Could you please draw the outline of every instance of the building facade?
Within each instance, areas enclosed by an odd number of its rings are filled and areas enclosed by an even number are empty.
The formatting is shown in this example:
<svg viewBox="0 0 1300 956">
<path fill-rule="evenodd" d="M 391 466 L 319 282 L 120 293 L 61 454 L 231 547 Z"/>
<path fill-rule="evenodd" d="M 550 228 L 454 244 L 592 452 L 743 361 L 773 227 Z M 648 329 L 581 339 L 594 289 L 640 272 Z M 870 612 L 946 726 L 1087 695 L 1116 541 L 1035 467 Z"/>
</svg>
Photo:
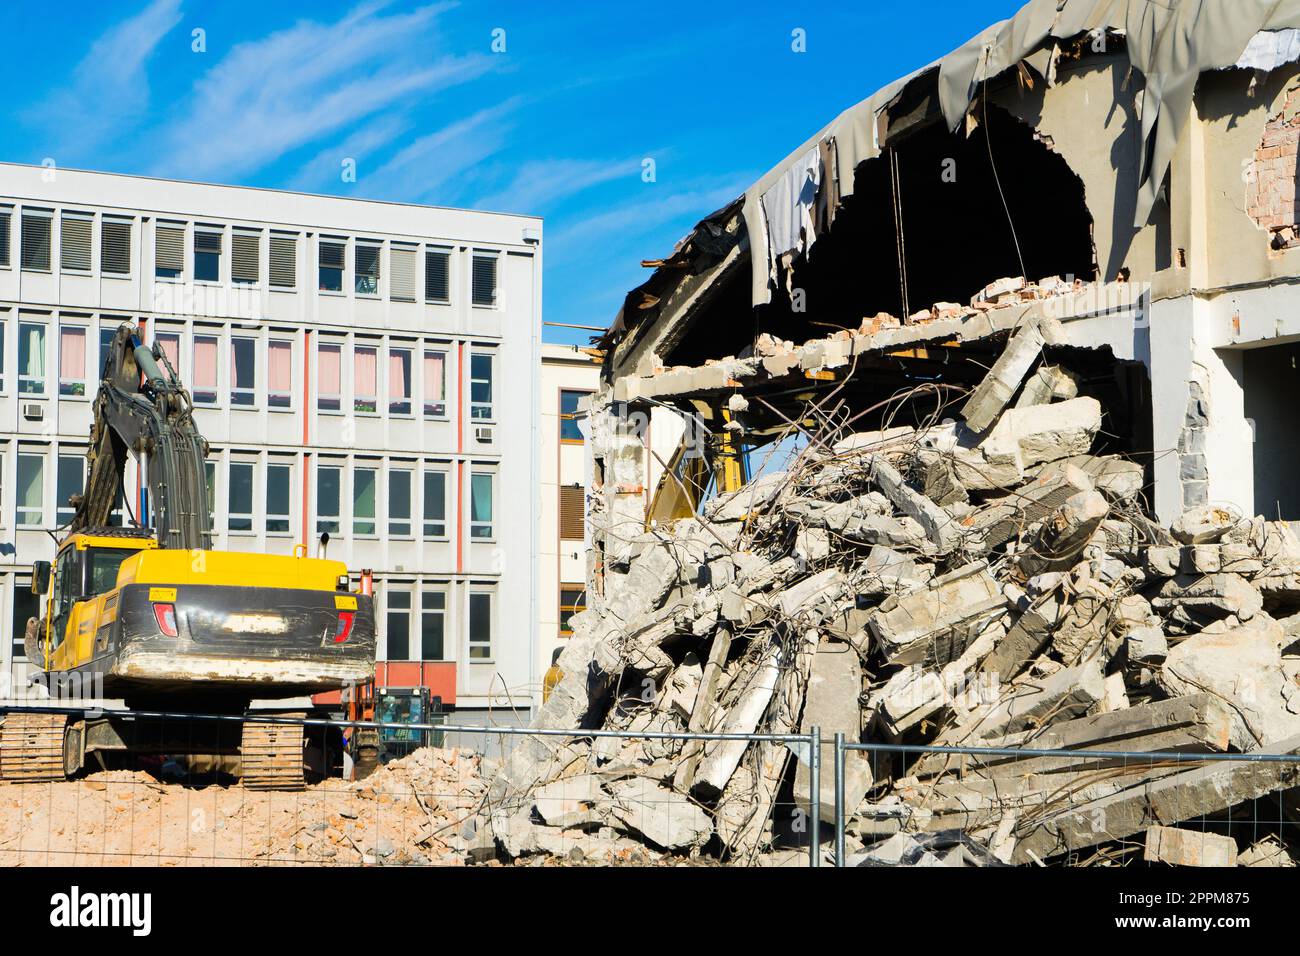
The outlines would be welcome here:
<svg viewBox="0 0 1300 956">
<path fill-rule="evenodd" d="M 539 479 L 537 393 L 540 364 L 541 224 L 536 218 L 0 164 L 0 603 L 11 637 L 0 652 L 2 672 L 23 679 L 22 626 L 33 607 L 31 562 L 53 556 L 52 529 L 70 518 L 69 497 L 82 489 L 86 443 L 104 347 L 123 321 L 139 325 L 146 343 L 158 343 L 194 397 L 198 427 L 212 446 L 207 466 L 215 548 L 289 554 L 300 543 L 335 558 L 375 574 L 381 682 L 406 686 L 417 680 L 460 711 L 527 708 L 537 654 L 537 529 L 531 504 Z M 125 479 L 122 521 L 147 513 L 147 496 L 132 465 Z"/>
<path fill-rule="evenodd" d="M 585 419 L 584 400 L 599 387 L 599 363 L 587 352 L 572 346 L 548 344 L 542 346 L 540 407 L 543 474 L 539 506 L 541 539 L 539 589 L 541 610 L 538 673 L 544 674 L 569 633 L 568 618 L 586 606 L 586 559 L 588 551 L 585 522 L 586 493 L 591 483 L 585 445 L 589 434 Z"/>
</svg>

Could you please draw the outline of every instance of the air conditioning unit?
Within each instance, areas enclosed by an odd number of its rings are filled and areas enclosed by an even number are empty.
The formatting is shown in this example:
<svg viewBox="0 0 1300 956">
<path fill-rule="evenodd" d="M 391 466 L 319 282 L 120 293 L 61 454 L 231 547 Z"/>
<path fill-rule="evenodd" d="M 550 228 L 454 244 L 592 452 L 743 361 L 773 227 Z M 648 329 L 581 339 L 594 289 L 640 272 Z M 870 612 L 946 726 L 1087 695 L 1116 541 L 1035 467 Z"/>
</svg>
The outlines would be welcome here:
<svg viewBox="0 0 1300 956">
<path fill-rule="evenodd" d="M 492 443 L 494 436 L 492 426 L 475 426 L 475 440 L 480 443 Z"/>
<path fill-rule="evenodd" d="M 22 404 L 22 413 L 25 419 L 40 421 L 44 419 L 44 405 L 36 402 L 28 402 Z"/>
</svg>

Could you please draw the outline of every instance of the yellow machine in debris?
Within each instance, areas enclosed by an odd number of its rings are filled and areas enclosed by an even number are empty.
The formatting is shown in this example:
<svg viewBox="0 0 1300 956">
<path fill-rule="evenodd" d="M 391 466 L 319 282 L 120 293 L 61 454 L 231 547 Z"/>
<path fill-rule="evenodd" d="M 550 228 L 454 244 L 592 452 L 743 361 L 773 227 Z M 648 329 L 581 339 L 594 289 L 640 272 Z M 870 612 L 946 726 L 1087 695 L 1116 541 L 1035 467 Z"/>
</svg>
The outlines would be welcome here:
<svg viewBox="0 0 1300 956">
<path fill-rule="evenodd" d="M 36 562 L 32 590 L 44 596 L 41 618 L 29 620 L 24 638 L 27 656 L 58 701 L 96 700 L 60 713 L 9 712 L 0 725 L 0 780 L 62 779 L 79 771 L 90 754 L 103 765 L 112 754 L 235 756 L 245 785 L 266 789 L 297 788 L 305 783 L 310 749 L 302 724 L 243 719 L 250 700 L 279 700 L 332 690 L 374 677 L 375 625 L 372 596 L 350 591 L 347 567 L 340 562 L 307 557 L 304 544 L 290 556 L 212 550 L 204 469 L 207 446 L 194 423 L 191 398 L 160 349 L 141 346 L 134 326 L 122 325 L 113 340 L 94 407 L 86 488 L 53 563 Z M 147 528 L 114 527 L 110 519 L 120 496 L 127 455 L 135 455 L 148 486 Z M 128 713 L 97 710 L 99 698 L 124 699 Z M 225 720 L 175 718 L 177 714 L 221 715 Z M 320 743 L 314 769 L 329 765 Z"/>
</svg>

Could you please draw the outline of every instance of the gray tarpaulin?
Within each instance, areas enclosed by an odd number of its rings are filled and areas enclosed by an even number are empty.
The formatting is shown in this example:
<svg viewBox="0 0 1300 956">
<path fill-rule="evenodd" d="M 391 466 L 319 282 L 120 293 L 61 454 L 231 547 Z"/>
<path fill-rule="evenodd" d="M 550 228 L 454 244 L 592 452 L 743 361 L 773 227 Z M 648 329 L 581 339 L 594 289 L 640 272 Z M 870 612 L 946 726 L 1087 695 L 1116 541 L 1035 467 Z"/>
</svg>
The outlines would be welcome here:
<svg viewBox="0 0 1300 956">
<path fill-rule="evenodd" d="M 836 147 L 836 172 L 841 197 L 853 193 L 853 172 L 862 161 L 878 156 L 877 116 L 909 83 L 923 76 L 933 82 L 936 69 L 940 104 L 950 128 L 958 129 L 981 83 L 1028 59 L 1043 75 L 1050 75 L 1053 48 L 1060 41 L 1103 30 L 1124 33 L 1130 63 L 1146 80 L 1140 87 L 1144 166 L 1140 172 L 1135 226 L 1146 224 L 1190 112 L 1197 79 L 1201 72 L 1235 66 L 1251 47 L 1246 63 L 1287 63 L 1296 44 L 1292 35 L 1254 39 L 1259 32 L 1300 29 L 1300 0 L 1031 0 L 1012 18 L 994 25 L 939 61 L 893 83 L 838 116 L 751 187 L 744 196 L 743 213 L 750 238 L 753 304 L 770 302 L 770 275 L 774 258 L 763 208 L 763 196 L 781 181 L 791 167 L 821 143 L 833 137 Z M 804 252 L 816 238 L 812 234 L 805 239 Z"/>
</svg>

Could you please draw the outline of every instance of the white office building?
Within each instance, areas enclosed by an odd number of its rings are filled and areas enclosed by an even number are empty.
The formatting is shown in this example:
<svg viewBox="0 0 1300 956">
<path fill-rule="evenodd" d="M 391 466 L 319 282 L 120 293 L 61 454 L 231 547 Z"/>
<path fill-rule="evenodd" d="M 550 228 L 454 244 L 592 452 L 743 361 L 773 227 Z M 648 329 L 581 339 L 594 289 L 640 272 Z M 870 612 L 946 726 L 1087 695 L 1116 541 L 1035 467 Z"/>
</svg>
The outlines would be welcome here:
<svg viewBox="0 0 1300 956">
<path fill-rule="evenodd" d="M 16 165 L 0 167 L 0 617 L 12 630 L 0 653 L 0 672 L 23 679 L 22 625 L 33 608 L 29 574 L 33 561 L 53 557 L 52 529 L 70 518 L 69 496 L 80 491 L 88 432 L 104 344 L 123 321 L 140 326 L 146 343 L 158 342 L 194 396 L 199 427 L 210 443 L 209 486 L 216 548 L 288 554 L 301 542 L 315 554 L 321 533 L 329 532 L 328 556 L 375 573 L 381 684 L 426 687 L 464 715 L 528 708 L 538 681 L 538 582 L 539 394 L 542 254 L 540 221 L 536 218 Z M 147 512 L 147 497 L 130 470 L 124 494 L 124 521 Z"/>
</svg>

